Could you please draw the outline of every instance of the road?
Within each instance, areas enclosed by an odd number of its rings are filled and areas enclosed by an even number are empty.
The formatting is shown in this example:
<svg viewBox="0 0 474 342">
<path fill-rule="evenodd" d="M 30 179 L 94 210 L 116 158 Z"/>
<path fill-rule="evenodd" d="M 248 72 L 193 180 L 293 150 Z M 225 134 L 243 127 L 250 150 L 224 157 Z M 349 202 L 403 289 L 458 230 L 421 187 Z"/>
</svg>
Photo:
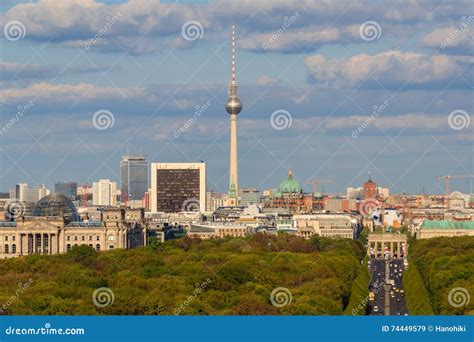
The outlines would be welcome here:
<svg viewBox="0 0 474 342">
<path fill-rule="evenodd" d="M 370 258 L 370 271 L 371 277 L 369 287 L 369 291 L 373 292 L 373 300 L 369 297 L 368 309 L 369 315 L 404 315 L 408 314 L 402 281 L 404 266 L 403 259 L 390 259 L 386 260 L 382 258 Z"/>
</svg>

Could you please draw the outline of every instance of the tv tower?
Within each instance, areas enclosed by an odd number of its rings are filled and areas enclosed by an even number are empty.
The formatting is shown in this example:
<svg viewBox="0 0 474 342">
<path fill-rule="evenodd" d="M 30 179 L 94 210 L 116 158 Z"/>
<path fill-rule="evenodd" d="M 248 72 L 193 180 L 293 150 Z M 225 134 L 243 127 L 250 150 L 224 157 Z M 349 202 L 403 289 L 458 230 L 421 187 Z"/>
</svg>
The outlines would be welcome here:
<svg viewBox="0 0 474 342">
<path fill-rule="evenodd" d="M 235 78 L 235 24 L 232 27 L 232 71 L 231 82 L 229 86 L 229 96 L 226 103 L 226 110 L 230 115 L 230 157 L 229 202 L 229 206 L 238 206 L 238 169 L 237 162 L 238 164 L 237 155 L 237 115 L 242 111 L 242 104 L 240 100 L 237 96 L 237 84 Z"/>
</svg>

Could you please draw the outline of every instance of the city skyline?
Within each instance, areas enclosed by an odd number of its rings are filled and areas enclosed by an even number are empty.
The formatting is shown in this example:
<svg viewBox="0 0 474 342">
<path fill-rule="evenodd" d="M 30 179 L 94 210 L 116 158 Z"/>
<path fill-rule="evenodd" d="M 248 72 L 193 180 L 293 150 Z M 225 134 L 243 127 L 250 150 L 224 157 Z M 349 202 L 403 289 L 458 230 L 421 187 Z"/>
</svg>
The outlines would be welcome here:
<svg viewBox="0 0 474 342">
<path fill-rule="evenodd" d="M 229 32 L 233 21 L 239 29 L 237 48 L 239 52 L 239 96 L 246 105 L 239 119 L 239 175 L 241 187 L 274 188 L 284 178 L 289 164 L 300 184 L 310 190 L 307 180 L 314 177 L 334 179 L 325 192 L 343 192 L 347 186 L 361 186 L 370 170 L 377 183 L 395 193 L 444 193 L 437 176 L 473 173 L 472 75 L 472 42 L 467 38 L 472 30 L 472 17 L 466 16 L 463 4 L 390 4 L 397 15 L 386 14 L 386 5 L 362 2 L 329 4 L 310 2 L 304 5 L 264 2 L 260 4 L 244 2 L 240 5 L 219 1 L 200 5 L 135 3 L 133 12 L 121 1 L 99 3 L 88 0 L 80 2 L 66 1 L 60 12 L 50 0 L 26 4 L 20 1 L 2 3 L 0 19 L 3 28 L 9 23 L 20 22 L 20 37 L 6 35 L 9 31 L 3 30 L 0 93 L 2 120 L 1 179 L 0 190 L 7 192 L 15 183 L 26 182 L 33 186 L 44 183 L 51 189 L 56 181 L 71 180 L 81 184 L 104 178 L 120 182 L 119 160 L 127 148 L 147 154 L 149 162 L 207 162 L 208 188 L 227 193 L 229 174 L 228 160 L 229 140 L 228 119 L 224 112 L 229 65 Z M 451 189 L 472 193 L 471 180 L 456 180 Z M 148 28 L 132 19 L 143 14 L 150 20 Z M 31 15 L 33 9 L 44 20 L 40 22 Z M 459 128 L 453 118 L 465 119 Z M 422 21 L 416 20 L 429 12 L 434 13 Z"/>
</svg>

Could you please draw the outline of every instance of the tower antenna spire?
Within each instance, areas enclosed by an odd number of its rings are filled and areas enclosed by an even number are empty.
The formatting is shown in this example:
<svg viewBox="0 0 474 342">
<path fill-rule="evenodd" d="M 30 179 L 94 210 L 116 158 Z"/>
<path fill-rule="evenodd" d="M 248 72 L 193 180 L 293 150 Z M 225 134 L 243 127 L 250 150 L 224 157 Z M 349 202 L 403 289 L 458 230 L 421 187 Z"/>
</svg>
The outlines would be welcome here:
<svg viewBox="0 0 474 342">
<path fill-rule="evenodd" d="M 235 24 L 233 24 L 232 27 L 232 76 L 231 81 L 232 79 L 232 84 L 235 84 Z"/>
</svg>

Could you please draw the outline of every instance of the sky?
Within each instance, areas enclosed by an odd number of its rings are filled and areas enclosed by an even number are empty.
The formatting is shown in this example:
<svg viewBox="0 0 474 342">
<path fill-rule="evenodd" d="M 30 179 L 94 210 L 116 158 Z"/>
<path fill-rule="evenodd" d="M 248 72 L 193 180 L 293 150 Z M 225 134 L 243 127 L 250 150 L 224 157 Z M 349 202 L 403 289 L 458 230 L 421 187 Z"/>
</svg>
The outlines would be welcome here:
<svg viewBox="0 0 474 342">
<path fill-rule="evenodd" d="M 275 188 L 285 177 L 289 166 L 305 190 L 310 191 L 309 179 L 320 179 L 326 192 L 344 192 L 347 186 L 361 186 L 369 174 L 380 185 L 398 193 L 441 193 L 445 190 L 438 175 L 474 175 L 473 57 L 474 5 L 468 1 L 193 1 L 133 1 L 57 0 L 18 1 L 1 0 L 0 12 L 0 191 L 6 191 L 16 183 L 44 184 L 53 189 L 56 181 L 70 180 L 89 184 L 103 178 L 119 181 L 119 161 L 123 154 L 143 153 L 152 162 L 191 162 L 203 160 L 207 163 L 207 188 L 226 193 L 228 187 L 229 151 L 229 116 L 224 109 L 231 73 L 231 26 L 236 25 L 236 68 L 239 97 L 244 105 L 238 119 L 239 186 L 263 189 Z M 474 178 L 451 180 L 451 189 L 473 193 Z"/>
</svg>

